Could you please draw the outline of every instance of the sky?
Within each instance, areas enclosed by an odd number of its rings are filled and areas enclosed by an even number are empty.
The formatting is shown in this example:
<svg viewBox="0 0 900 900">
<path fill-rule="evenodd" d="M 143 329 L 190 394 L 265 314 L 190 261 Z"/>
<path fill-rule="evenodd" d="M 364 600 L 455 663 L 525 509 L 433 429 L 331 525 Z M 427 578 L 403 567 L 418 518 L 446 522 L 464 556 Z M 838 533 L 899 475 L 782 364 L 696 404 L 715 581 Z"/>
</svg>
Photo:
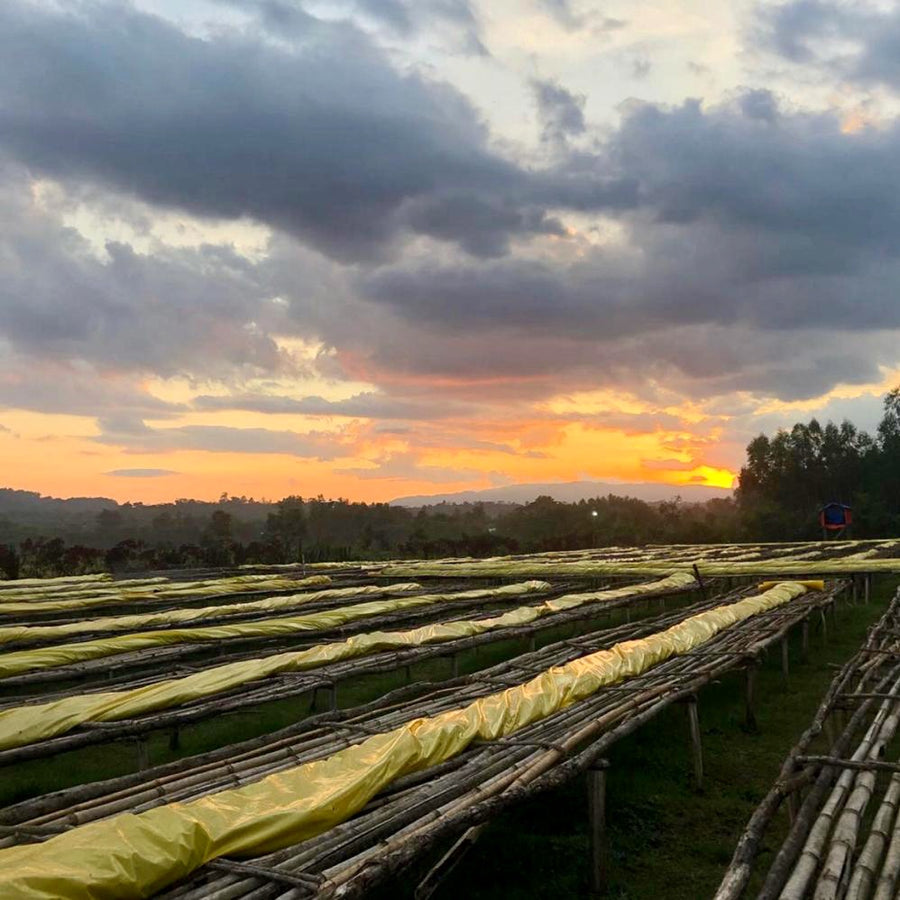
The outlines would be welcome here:
<svg viewBox="0 0 900 900">
<path fill-rule="evenodd" d="M 528 482 L 590 480 L 731 486 L 751 437 L 815 416 L 875 428 L 883 394 L 900 380 L 900 5 L 885 2 L 632 0 L 171 0 L 31 2 L 3 0 L 0 17 L 0 485 L 51 494 L 162 503 L 180 497 L 322 495 L 368 501 Z"/>
</svg>

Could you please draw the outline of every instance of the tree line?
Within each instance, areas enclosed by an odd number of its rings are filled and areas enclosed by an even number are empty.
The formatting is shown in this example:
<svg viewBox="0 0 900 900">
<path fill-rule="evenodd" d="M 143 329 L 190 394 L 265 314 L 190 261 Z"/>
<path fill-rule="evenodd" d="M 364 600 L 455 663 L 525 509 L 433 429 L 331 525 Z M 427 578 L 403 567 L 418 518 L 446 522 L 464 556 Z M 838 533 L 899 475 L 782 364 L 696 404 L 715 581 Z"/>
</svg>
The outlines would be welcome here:
<svg viewBox="0 0 900 900">
<path fill-rule="evenodd" d="M 900 536 L 900 387 L 884 396 L 883 415 L 873 436 L 848 422 L 820 424 L 816 419 L 779 431 L 771 438 L 761 434 L 748 444 L 746 463 L 740 473 L 736 497 L 740 513 L 742 532 L 749 540 L 794 540 L 820 537 L 816 516 L 817 510 L 827 502 L 845 503 L 853 508 L 853 535 L 860 538 Z"/>
<path fill-rule="evenodd" d="M 705 504 L 685 504 L 675 501 L 653 504 L 630 498 L 611 495 L 567 504 L 544 495 L 527 504 L 495 503 L 440 504 L 414 509 L 384 504 L 290 496 L 266 506 L 264 516 L 226 501 L 201 515 L 178 504 L 164 505 L 148 516 L 148 508 L 129 505 L 95 512 L 92 525 L 80 528 L 81 538 L 70 542 L 58 535 L 28 536 L 16 543 L 0 540 L 0 568 L 7 577 L 30 577 L 108 571 L 141 571 L 245 565 L 410 557 L 483 556 L 654 542 L 696 542 L 738 539 L 736 504 L 730 500 L 712 500 Z"/>
</svg>

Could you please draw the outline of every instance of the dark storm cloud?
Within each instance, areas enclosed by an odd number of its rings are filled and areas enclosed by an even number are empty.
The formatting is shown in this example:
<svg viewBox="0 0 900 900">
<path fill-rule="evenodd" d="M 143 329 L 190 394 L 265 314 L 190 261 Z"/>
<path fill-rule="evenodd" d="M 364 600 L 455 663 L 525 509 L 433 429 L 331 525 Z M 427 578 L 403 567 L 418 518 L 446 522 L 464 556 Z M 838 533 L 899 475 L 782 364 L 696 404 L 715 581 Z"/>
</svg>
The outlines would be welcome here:
<svg viewBox="0 0 900 900">
<path fill-rule="evenodd" d="M 900 325 L 894 286 L 900 276 L 900 129 L 897 125 L 853 135 L 842 133 L 837 117 L 783 112 L 771 94 L 756 90 L 723 107 L 705 109 L 693 101 L 674 108 L 635 106 L 593 161 L 580 154 L 580 166 L 594 165 L 636 185 L 638 208 L 617 213 L 627 230 L 628 243 L 583 250 L 576 262 L 514 258 L 446 265 L 432 261 L 388 266 L 363 276 L 359 289 L 370 301 L 453 342 L 457 365 L 471 374 L 533 376 L 518 386 L 523 395 L 541 384 L 537 376 L 556 358 L 559 369 L 620 383 L 637 369 L 667 377 L 678 371 L 693 391 L 757 389 L 785 398 L 807 397 L 842 381 L 858 383 L 879 378 L 878 363 L 893 364 L 896 352 L 890 336 Z M 441 376 L 455 365 L 438 341 L 393 341 L 390 365 Z"/>
<path fill-rule="evenodd" d="M 436 404 L 432 401 L 403 399 L 369 392 L 345 399 L 333 401 L 317 396 L 297 398 L 265 394 L 247 394 L 223 396 L 197 396 L 192 403 L 197 410 L 242 410 L 273 414 L 293 414 L 403 420 L 426 420 L 468 415 L 473 412 L 473 407 L 467 404 L 453 403 Z"/>
<path fill-rule="evenodd" d="M 186 410 L 183 405 L 164 401 L 149 394 L 136 379 L 127 377 L 104 377 L 96 369 L 42 361 L 36 364 L 34 359 L 18 356 L 0 362 L 0 408 L 24 409 L 42 413 L 93 416 L 127 408 L 138 415 L 160 419 L 173 417 Z"/>
<path fill-rule="evenodd" d="M 185 372 L 216 374 L 248 368 L 274 371 L 284 364 L 273 338 L 259 326 L 275 324 L 278 309 L 262 301 L 268 298 L 255 267 L 228 247 L 216 246 L 138 254 L 127 244 L 107 243 L 105 260 L 97 256 L 77 233 L 15 202 L 13 192 L 0 192 L 0 199 L 10 200 L 0 226 L 0 258 L 4 259 L 0 285 L 0 334 L 21 353 L 52 360 L 79 359 L 117 372 L 137 369 L 168 376 Z"/>
<path fill-rule="evenodd" d="M 900 129 L 896 124 L 877 133 L 843 134 L 839 118 L 829 114 L 777 114 L 777 106 L 757 91 L 736 110 L 729 106 L 706 110 L 693 100 L 671 110 L 648 105 L 634 109 L 609 146 L 610 162 L 640 184 L 641 206 L 659 220 L 682 224 L 705 220 L 731 226 L 753 228 L 763 235 L 769 233 L 805 235 L 817 243 L 824 263 L 834 250 L 829 241 L 838 240 L 852 249 L 889 250 L 895 245 L 891 236 L 900 224 L 900 196 L 895 189 L 900 183 Z"/>
<path fill-rule="evenodd" d="M 747 90 L 738 100 L 739 108 L 746 117 L 753 119 L 759 119 L 773 124 L 778 114 L 778 107 L 776 99 L 772 92 L 764 89 Z"/>
<path fill-rule="evenodd" d="M 336 257 L 360 260 L 380 255 L 404 233 L 419 232 L 489 255 L 504 252 L 510 235 L 544 233 L 554 226 L 546 206 L 565 205 L 566 195 L 553 192 L 553 172 L 531 173 L 489 149 L 486 130 L 469 101 L 450 87 L 397 71 L 363 33 L 349 23 L 308 22 L 291 50 L 227 33 L 203 40 L 189 36 L 164 21 L 121 6 L 84 5 L 69 15 L 14 2 L 0 6 L 0 145 L 39 172 L 63 179 L 86 179 L 195 214 L 229 218 L 249 216 L 290 233 Z"/>
<path fill-rule="evenodd" d="M 8 213 L 0 224 L 0 335 L 19 352 L 43 360 L 85 360 L 94 370 L 223 378 L 236 395 L 226 400 L 200 397 L 197 407 L 414 420 L 439 417 L 438 404 L 536 399 L 565 390 L 662 378 L 702 397 L 719 391 L 758 390 L 785 398 L 808 396 L 841 381 L 875 379 L 878 363 L 897 361 L 891 338 L 900 324 L 894 288 L 900 276 L 900 125 L 845 135 L 836 116 L 787 112 L 765 91 L 752 91 L 721 107 L 630 105 L 620 125 L 583 152 L 560 146 L 553 168 L 533 170 L 497 155 L 473 106 L 457 92 L 414 75 L 401 75 L 356 27 L 300 17 L 289 47 L 220 32 L 203 41 L 125 7 L 79 6 L 72 16 L 13 3 L 0 6 L 0 149 L 26 160 L 32 174 L 100 186 L 114 202 L 125 194 L 202 215 L 257 218 L 276 229 L 267 257 L 251 261 L 225 245 L 138 253 L 125 243 L 110 243 L 101 259 L 76 232 L 33 208 L 23 174 L 19 199 L 0 182 L 0 199 Z M 317 370 L 379 385 L 380 394 L 335 401 L 247 396 L 243 371 L 283 372 L 288 364 L 274 336 L 305 336 L 335 350 L 315 363 Z M 150 429 L 126 421 L 105 430 L 102 440 L 127 446 L 334 454 L 334 439 L 259 429 Z M 544 121 L 565 136 L 584 131 L 579 97 L 555 85 L 544 99 Z M 618 221 L 617 238 L 597 248 L 567 232 L 566 213 L 585 231 Z M 123 395 L 122 406 L 136 417 L 156 418 L 151 400 Z M 402 236 L 425 234 L 451 246 L 403 246 Z M 307 244 L 354 264 L 343 267 L 306 248 Z M 523 244 L 521 235 L 564 239 Z"/>
<path fill-rule="evenodd" d="M 339 439 L 334 435 L 319 433 L 302 434 L 287 430 L 196 425 L 158 428 L 150 428 L 140 418 L 124 414 L 119 416 L 101 418 L 98 422 L 102 433 L 94 438 L 96 442 L 122 448 L 131 453 L 150 453 L 176 451 L 199 451 L 233 453 L 282 454 L 321 460 L 330 460 L 342 455 Z"/>
<path fill-rule="evenodd" d="M 539 120 L 542 127 L 542 136 L 545 141 L 556 142 L 564 141 L 567 137 L 581 135 L 585 131 L 584 108 L 586 101 L 585 95 L 573 93 L 553 80 L 532 79 L 531 86 L 537 106 Z"/>
<path fill-rule="evenodd" d="M 790 0 L 783 4 L 762 6 L 759 10 L 752 36 L 754 41 L 797 63 L 821 66 L 830 73 L 852 80 L 900 87 L 900 7 L 879 8 L 872 5 L 839 3 L 828 0 Z"/>
</svg>

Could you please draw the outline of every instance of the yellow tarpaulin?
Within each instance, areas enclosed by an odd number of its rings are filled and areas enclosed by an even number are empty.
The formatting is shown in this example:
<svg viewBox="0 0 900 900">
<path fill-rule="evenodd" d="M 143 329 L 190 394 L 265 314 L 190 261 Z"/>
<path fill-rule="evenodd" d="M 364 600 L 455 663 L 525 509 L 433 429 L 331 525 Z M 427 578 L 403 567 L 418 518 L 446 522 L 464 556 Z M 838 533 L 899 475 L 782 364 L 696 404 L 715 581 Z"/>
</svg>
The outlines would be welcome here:
<svg viewBox="0 0 900 900">
<path fill-rule="evenodd" d="M 22 625 L 0 626 L 0 644 L 50 641 L 72 636 L 100 632 L 136 631 L 141 629 L 196 622 L 241 613 L 267 613 L 293 609 L 312 602 L 330 599 L 349 599 L 384 596 L 421 589 L 420 585 L 414 582 L 397 585 L 381 586 L 371 585 L 329 589 L 307 593 L 284 595 L 240 603 L 99 618 L 58 625 Z M 315 576 L 324 579 L 326 584 L 331 580 L 325 576 Z"/>
<path fill-rule="evenodd" d="M 212 625 L 194 628 L 174 628 L 166 630 L 127 634 L 0 654 L 0 678 L 156 647 L 242 638 L 276 637 L 335 628 L 368 617 L 424 607 L 437 604 L 482 599 L 503 599 L 548 590 L 550 586 L 546 582 L 531 581 L 521 584 L 446 594 L 429 594 L 385 599 L 293 616 L 229 624 Z M 392 586 L 394 591 L 403 592 L 422 589 L 416 582 Z"/>
<path fill-rule="evenodd" d="M 223 596 L 244 593 L 295 589 L 304 585 L 325 583 L 317 580 L 328 576 L 313 576 L 302 580 L 281 576 L 276 577 L 256 575 L 179 584 L 169 583 L 155 587 L 128 589 L 121 590 L 104 585 L 100 589 L 75 598 L 68 595 L 46 600 L 33 600 L 25 602 L 0 602 L 0 615 L 18 615 L 62 611 L 77 613 L 94 606 L 109 605 L 159 599 L 190 600 L 207 596 Z"/>
<path fill-rule="evenodd" d="M 36 900 L 104 900 L 147 897 L 191 873 L 206 862 L 221 856 L 252 856 L 280 849 L 318 834 L 347 819 L 400 776 L 438 764 L 459 754 L 474 742 L 502 738 L 594 694 L 600 688 L 639 674 L 671 657 L 691 651 L 738 622 L 784 604 L 807 591 L 801 584 L 788 582 L 762 594 L 692 616 L 673 627 L 641 639 L 626 642 L 548 670 L 528 682 L 479 699 L 466 706 L 431 717 L 415 719 L 387 733 L 377 735 L 328 757 L 278 772 L 243 787 L 218 792 L 189 802 L 172 803 L 137 814 L 125 813 L 79 827 L 41 843 L 0 850 L 0 897 Z"/>
<path fill-rule="evenodd" d="M 871 558 L 867 550 L 857 555 L 819 559 L 807 559 L 787 557 L 753 561 L 654 559 L 646 561 L 616 562 L 602 560 L 558 561 L 497 561 L 487 560 L 461 564 L 441 561 L 390 566 L 381 570 L 380 574 L 391 577 L 554 577 L 649 576 L 681 571 L 692 571 L 695 564 L 703 577 L 753 576 L 773 573 L 790 576 L 842 575 L 856 573 L 900 572 L 900 558 Z"/>
<path fill-rule="evenodd" d="M 0 581 L 0 591 L 4 591 L 10 588 L 35 587 L 46 587 L 50 588 L 70 584 L 84 584 L 106 582 L 112 581 L 112 576 L 107 573 L 94 574 L 75 576 L 65 576 L 54 578 L 25 578 Z"/>
<path fill-rule="evenodd" d="M 106 579 L 88 583 L 78 582 L 56 585 L 38 585 L 22 586 L 16 581 L 0 587 L 0 602 L 27 600 L 42 602 L 54 599 L 69 599 L 113 592 L 127 588 L 142 587 L 146 588 L 152 585 L 171 585 L 170 580 L 164 577 L 122 580 L 115 583 L 107 577 Z"/>
<path fill-rule="evenodd" d="M 590 604 L 606 603 L 625 597 L 637 597 L 662 591 L 684 589 L 695 585 L 693 577 L 680 573 L 660 581 L 610 590 L 557 597 L 535 606 L 518 607 L 499 616 L 483 619 L 436 623 L 400 632 L 373 632 L 353 636 L 344 641 L 317 645 L 303 650 L 216 666 L 198 673 L 133 689 L 72 696 L 47 703 L 35 704 L 0 711 L 0 749 L 22 746 L 62 734 L 88 722 L 111 722 L 169 708 L 227 691 L 244 684 L 287 672 L 307 670 L 339 661 L 407 647 L 440 643 L 528 623 L 552 614 Z"/>
</svg>

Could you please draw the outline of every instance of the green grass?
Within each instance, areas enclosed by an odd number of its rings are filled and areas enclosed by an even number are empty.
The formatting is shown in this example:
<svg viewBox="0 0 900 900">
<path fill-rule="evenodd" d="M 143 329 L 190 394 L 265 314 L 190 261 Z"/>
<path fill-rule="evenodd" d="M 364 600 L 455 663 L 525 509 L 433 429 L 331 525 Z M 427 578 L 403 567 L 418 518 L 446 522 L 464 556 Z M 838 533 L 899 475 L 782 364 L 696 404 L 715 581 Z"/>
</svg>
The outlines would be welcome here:
<svg viewBox="0 0 900 900">
<path fill-rule="evenodd" d="M 770 787 L 788 751 L 809 724 L 835 672 L 861 645 L 867 628 L 880 616 L 895 588 L 894 580 L 878 582 L 869 606 L 838 606 L 837 629 L 829 625 L 829 644 L 824 649 L 817 627 L 812 630 L 809 663 L 800 663 L 799 632 L 791 638 L 791 674 L 787 688 L 782 680 L 779 651 L 773 647 L 758 676 L 756 712 L 758 731 L 748 733 L 744 724 L 744 676 L 731 675 L 701 691 L 699 704 L 705 774 L 703 791 L 694 789 L 686 713 L 682 706 L 672 706 L 634 735 L 616 744 L 609 756 L 607 807 L 609 834 L 610 881 L 606 896 L 618 900 L 653 898 L 692 900 L 713 895 L 747 820 Z M 585 780 L 579 777 L 563 787 L 512 808 L 492 823 L 435 897 L 495 898 L 588 897 L 589 850 Z M 397 884 L 378 893 L 378 898 L 409 896 L 428 863 L 423 861 Z M 764 842 L 763 866 L 787 828 L 784 809 Z"/>
</svg>

